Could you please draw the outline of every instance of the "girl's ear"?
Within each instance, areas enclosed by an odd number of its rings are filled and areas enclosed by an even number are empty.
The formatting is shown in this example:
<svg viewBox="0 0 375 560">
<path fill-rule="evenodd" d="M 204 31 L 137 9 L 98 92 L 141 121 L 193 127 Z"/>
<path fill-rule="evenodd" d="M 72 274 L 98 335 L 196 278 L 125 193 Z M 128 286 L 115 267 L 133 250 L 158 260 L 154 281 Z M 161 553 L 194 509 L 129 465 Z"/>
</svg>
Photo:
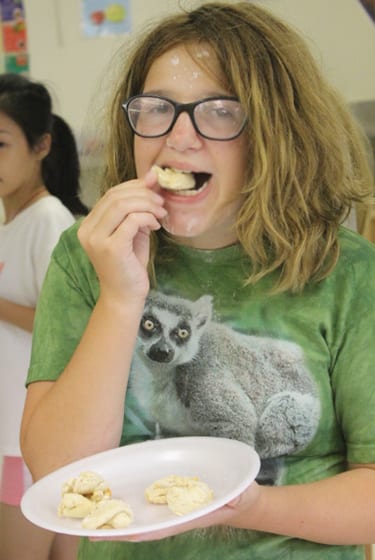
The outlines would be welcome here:
<svg viewBox="0 0 375 560">
<path fill-rule="evenodd" d="M 37 156 L 40 160 L 44 159 L 49 153 L 51 149 L 51 146 L 52 138 L 50 133 L 45 133 L 40 139 L 36 145 L 34 149 L 35 152 Z"/>
</svg>

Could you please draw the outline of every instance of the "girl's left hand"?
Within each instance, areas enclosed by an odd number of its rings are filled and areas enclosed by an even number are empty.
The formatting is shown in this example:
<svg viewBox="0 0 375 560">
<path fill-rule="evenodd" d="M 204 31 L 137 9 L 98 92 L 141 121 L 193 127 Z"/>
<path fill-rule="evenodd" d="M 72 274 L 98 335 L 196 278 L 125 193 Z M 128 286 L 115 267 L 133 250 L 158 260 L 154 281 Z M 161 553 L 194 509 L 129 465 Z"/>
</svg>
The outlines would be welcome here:
<svg viewBox="0 0 375 560">
<path fill-rule="evenodd" d="M 105 538 L 96 537 L 89 540 L 93 541 L 108 540 L 134 542 L 139 542 L 159 540 L 196 529 L 206 528 L 217 525 L 231 525 L 235 527 L 234 518 L 243 513 L 253 506 L 259 497 L 260 489 L 259 485 L 254 481 L 244 492 L 230 502 L 208 514 L 186 522 L 160 530 L 117 537 Z"/>
</svg>

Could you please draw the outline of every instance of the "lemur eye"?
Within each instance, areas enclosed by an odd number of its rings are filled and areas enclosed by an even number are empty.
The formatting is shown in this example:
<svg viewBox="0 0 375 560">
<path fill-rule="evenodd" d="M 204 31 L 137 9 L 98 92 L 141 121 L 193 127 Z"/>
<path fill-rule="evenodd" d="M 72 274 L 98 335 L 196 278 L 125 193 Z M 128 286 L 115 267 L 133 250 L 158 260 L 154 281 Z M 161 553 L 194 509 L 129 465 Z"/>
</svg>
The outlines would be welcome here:
<svg viewBox="0 0 375 560">
<path fill-rule="evenodd" d="M 155 325 L 155 323 L 150 319 L 145 319 L 143 323 L 143 328 L 147 331 L 152 331 L 154 329 Z"/>
<path fill-rule="evenodd" d="M 179 330 L 178 328 L 178 336 L 180 339 L 184 339 L 188 338 L 190 334 L 189 330 L 184 328 L 180 328 Z"/>
</svg>

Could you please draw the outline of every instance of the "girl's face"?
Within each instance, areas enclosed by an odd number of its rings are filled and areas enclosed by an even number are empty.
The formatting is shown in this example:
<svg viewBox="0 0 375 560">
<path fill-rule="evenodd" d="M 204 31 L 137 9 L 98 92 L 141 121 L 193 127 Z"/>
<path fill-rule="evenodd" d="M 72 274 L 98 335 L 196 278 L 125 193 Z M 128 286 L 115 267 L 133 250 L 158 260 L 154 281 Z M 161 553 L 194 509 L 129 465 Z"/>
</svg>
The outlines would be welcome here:
<svg viewBox="0 0 375 560">
<path fill-rule="evenodd" d="M 207 140 L 196 131 L 188 114 L 184 111 L 179 116 L 172 129 L 167 135 L 157 138 L 143 138 L 136 135 L 134 139 L 135 162 L 138 176 L 142 176 L 155 164 L 160 166 L 207 174 L 208 179 L 204 187 L 196 192 L 187 194 L 179 194 L 160 189 L 168 214 L 162 222 L 164 229 L 185 244 L 204 249 L 210 249 L 227 246 L 237 241 L 234 225 L 242 199 L 240 192 L 243 187 L 246 167 L 246 146 L 244 134 L 232 140 L 226 141 Z M 184 47 L 177 47 L 167 52 L 154 62 L 146 78 L 143 93 L 155 94 L 163 96 L 180 103 L 189 103 L 209 97 L 231 95 L 215 78 L 196 63 Z M 217 70 L 217 65 L 214 55 L 205 46 L 197 46 L 195 54 L 198 58 L 202 57 L 213 70 Z"/>
<path fill-rule="evenodd" d="M 39 187 L 41 182 L 41 161 L 45 154 L 42 150 L 34 150 L 30 149 L 25 136 L 21 128 L 11 119 L 3 113 L 0 112 L 0 197 L 4 199 L 8 197 L 16 196 L 23 191 L 31 192 L 37 187 Z"/>
</svg>

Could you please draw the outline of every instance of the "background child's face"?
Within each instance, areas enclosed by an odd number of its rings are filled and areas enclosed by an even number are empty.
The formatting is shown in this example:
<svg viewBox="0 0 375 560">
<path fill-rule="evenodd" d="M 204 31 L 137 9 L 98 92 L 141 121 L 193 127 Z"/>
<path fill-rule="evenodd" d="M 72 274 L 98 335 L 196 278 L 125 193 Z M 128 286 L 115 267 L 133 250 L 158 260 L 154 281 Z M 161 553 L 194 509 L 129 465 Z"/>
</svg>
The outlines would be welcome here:
<svg viewBox="0 0 375 560">
<path fill-rule="evenodd" d="M 166 135 L 159 138 L 143 138 L 136 136 L 134 142 L 136 168 L 138 176 L 144 175 L 154 164 L 195 172 L 206 173 L 210 176 L 205 187 L 187 195 L 162 191 L 168 215 L 163 222 L 163 227 L 176 237 L 183 238 L 182 242 L 203 248 L 213 248 L 233 243 L 236 239 L 233 226 L 241 202 L 240 191 L 243 186 L 246 166 L 246 146 L 244 134 L 231 141 L 207 140 L 197 133 L 187 113 L 181 113 L 172 130 Z M 231 95 L 213 76 L 220 73 L 209 73 L 195 61 L 186 49 L 181 46 L 168 51 L 154 62 L 146 78 L 143 93 L 151 93 L 164 96 L 181 103 L 187 103 L 214 96 Z M 194 55 L 196 59 L 203 58 L 213 70 L 218 70 L 216 59 L 210 50 L 203 46 L 197 46 Z"/>
<path fill-rule="evenodd" d="M 21 128 L 11 119 L 3 113 L 0 112 L 0 197 L 4 197 L 12 194 L 24 186 L 28 186 L 34 182 L 40 181 L 41 161 L 40 154 L 36 151 L 30 149 L 25 136 Z"/>
</svg>

